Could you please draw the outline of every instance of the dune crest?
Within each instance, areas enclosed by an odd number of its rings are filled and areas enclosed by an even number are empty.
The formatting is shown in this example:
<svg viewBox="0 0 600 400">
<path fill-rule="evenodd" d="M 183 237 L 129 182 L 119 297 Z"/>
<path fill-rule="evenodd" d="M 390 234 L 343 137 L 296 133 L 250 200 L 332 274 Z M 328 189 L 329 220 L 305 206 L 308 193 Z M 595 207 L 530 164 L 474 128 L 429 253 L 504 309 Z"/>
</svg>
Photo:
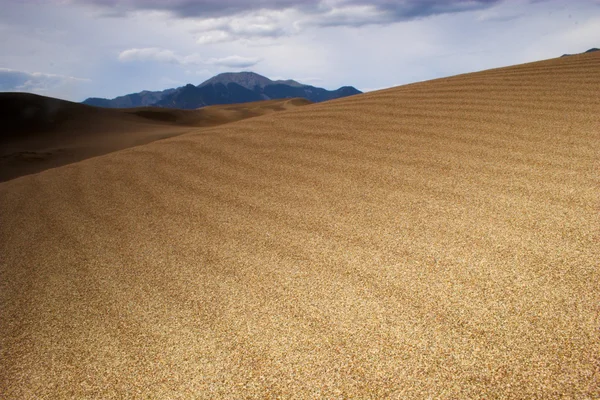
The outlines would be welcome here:
<svg viewBox="0 0 600 400">
<path fill-rule="evenodd" d="M 0 184 L 0 398 L 145 398 L 596 398 L 600 397 L 599 266 L 600 53 L 596 52 L 413 84 L 232 123 L 112 153 Z"/>
</svg>

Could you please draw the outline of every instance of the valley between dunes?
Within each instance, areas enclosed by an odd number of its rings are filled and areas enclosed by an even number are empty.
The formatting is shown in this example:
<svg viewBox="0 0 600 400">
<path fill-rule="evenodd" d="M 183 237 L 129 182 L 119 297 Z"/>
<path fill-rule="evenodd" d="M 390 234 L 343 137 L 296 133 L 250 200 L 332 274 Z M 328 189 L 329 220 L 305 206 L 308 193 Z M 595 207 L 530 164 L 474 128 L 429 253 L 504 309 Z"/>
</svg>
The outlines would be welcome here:
<svg viewBox="0 0 600 400">
<path fill-rule="evenodd" d="M 600 52 L 596 52 L 423 82 L 313 105 L 195 131 L 0 183 L 0 398 L 14 398 L 530 398 L 600 398 Z"/>
</svg>

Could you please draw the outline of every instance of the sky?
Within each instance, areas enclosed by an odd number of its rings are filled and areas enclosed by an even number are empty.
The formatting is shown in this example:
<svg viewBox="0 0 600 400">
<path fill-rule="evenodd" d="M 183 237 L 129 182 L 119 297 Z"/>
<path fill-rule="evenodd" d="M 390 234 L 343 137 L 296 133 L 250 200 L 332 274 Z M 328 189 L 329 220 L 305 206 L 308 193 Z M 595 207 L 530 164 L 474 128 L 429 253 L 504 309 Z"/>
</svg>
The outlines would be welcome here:
<svg viewBox="0 0 600 400">
<path fill-rule="evenodd" d="M 23 91 L 79 102 L 88 97 L 112 97 L 147 90 L 163 90 L 191 83 L 196 85 L 221 72 L 252 71 L 273 79 L 289 79 L 329 89 L 347 85 L 368 91 L 447 76 L 557 57 L 565 53 L 578 53 L 600 45 L 600 0 L 303 0 L 0 0 L 0 91 Z"/>
</svg>

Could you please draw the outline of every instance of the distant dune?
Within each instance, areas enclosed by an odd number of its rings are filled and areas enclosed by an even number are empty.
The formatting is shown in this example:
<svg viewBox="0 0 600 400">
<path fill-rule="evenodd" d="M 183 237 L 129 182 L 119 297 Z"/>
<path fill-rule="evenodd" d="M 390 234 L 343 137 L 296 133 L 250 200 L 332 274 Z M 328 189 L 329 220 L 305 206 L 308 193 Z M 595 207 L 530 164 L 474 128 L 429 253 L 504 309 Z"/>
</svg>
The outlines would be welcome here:
<svg viewBox="0 0 600 400">
<path fill-rule="evenodd" d="M 0 398 L 289 398 L 600 399 L 600 200 L 600 51 L 403 86 L 216 126 L 0 183 Z"/>
<path fill-rule="evenodd" d="M 146 107 L 114 110 L 104 109 L 26 93 L 0 93 L 0 118 L 3 122 L 3 129 L 0 138 L 0 182 L 93 157 L 189 132 L 198 127 L 208 127 L 305 105 L 311 103 L 303 99 L 292 99 L 264 101 L 239 105 L 213 106 L 197 110 L 181 110 Z"/>
</svg>

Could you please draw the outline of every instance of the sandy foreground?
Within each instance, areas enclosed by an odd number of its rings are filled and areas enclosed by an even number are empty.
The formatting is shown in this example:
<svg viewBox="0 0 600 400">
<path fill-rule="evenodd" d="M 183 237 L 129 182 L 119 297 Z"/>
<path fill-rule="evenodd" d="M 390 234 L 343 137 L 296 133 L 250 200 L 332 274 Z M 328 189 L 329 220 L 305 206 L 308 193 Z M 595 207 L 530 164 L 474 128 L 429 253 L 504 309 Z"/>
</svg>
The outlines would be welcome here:
<svg viewBox="0 0 600 400">
<path fill-rule="evenodd" d="M 263 116 L 177 136 L 0 183 L 0 398 L 450 398 L 600 398 L 600 53 L 591 53 L 419 83 Z"/>
</svg>

